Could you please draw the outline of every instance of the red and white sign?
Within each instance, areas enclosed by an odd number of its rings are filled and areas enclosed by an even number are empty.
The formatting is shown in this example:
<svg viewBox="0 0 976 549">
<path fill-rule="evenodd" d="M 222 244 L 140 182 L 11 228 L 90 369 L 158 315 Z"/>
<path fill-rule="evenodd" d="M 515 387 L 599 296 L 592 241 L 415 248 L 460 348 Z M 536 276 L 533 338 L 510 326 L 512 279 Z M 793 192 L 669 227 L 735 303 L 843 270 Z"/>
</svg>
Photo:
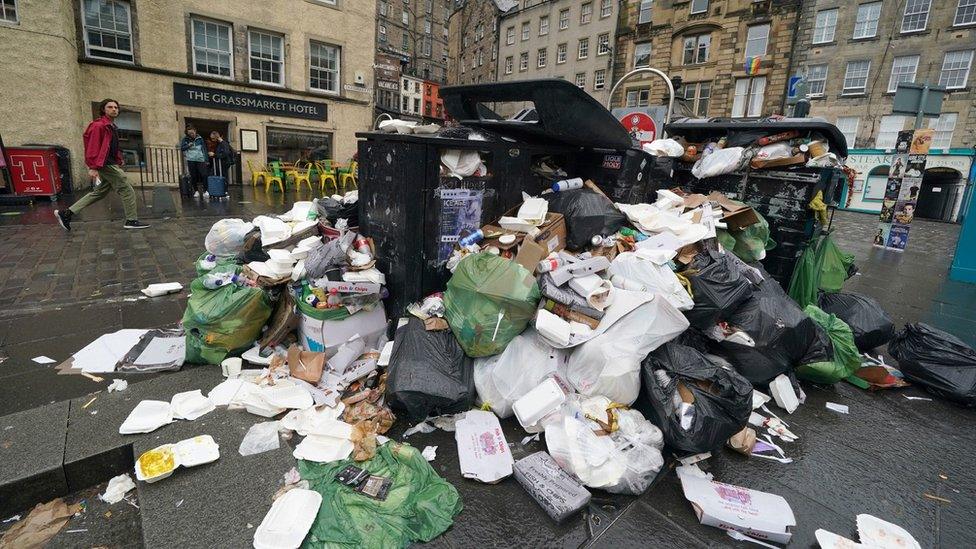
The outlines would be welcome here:
<svg viewBox="0 0 976 549">
<path fill-rule="evenodd" d="M 10 163 L 9 167 L 13 182 L 14 193 L 18 195 L 40 195 L 54 196 L 61 192 L 60 173 L 57 162 L 57 156 L 53 149 L 7 147 L 7 153 Z"/>
<path fill-rule="evenodd" d="M 633 138 L 639 141 L 641 146 L 656 139 L 656 124 L 652 118 L 647 114 L 639 112 L 634 112 L 623 115 L 620 119 L 621 123 L 627 130 Z"/>
</svg>

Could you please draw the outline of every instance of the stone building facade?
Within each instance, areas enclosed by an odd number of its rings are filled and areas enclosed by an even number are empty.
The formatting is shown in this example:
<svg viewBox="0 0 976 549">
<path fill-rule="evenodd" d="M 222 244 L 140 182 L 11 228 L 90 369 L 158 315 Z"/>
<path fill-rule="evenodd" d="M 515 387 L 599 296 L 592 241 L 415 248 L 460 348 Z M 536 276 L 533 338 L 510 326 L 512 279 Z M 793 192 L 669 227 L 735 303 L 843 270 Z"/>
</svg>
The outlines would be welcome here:
<svg viewBox="0 0 976 549">
<path fill-rule="evenodd" d="M 498 49 L 498 23 L 500 16 L 508 10 L 516 8 L 519 3 L 515 0 L 459 0 L 451 17 L 449 28 L 449 62 L 447 84 L 465 84 L 497 81 L 496 64 Z"/>
<path fill-rule="evenodd" d="M 447 79 L 448 51 L 448 20 L 453 8 L 451 0 L 377 0 L 375 5 L 376 49 L 377 55 L 394 56 L 400 59 L 402 66 L 402 74 L 417 78 L 444 83 Z M 368 0 L 358 0 L 357 4 L 361 3 L 366 4 Z M 364 38 L 360 43 L 367 43 Z M 348 31 L 355 32 L 355 28 Z"/>
<path fill-rule="evenodd" d="M 634 68 L 647 67 L 657 68 L 673 78 L 680 77 L 681 85 L 677 92 L 685 114 L 703 117 L 762 117 L 783 112 L 796 24 L 800 11 L 800 0 L 627 0 L 621 10 L 618 26 L 613 72 L 618 79 Z M 657 77 L 635 77 L 624 84 L 614 97 L 613 106 L 645 107 L 666 103 L 666 85 Z"/>
</svg>

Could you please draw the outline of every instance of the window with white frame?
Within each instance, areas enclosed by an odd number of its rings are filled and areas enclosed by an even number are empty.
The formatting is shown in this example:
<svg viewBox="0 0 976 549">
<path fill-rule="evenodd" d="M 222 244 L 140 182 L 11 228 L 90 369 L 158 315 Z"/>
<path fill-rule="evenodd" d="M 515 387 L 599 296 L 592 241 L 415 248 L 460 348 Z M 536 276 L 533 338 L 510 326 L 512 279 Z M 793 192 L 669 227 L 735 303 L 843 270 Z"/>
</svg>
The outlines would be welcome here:
<svg viewBox="0 0 976 549">
<path fill-rule="evenodd" d="M 601 90 L 605 88 L 606 80 L 606 69 L 600 69 L 595 71 L 594 76 L 594 90 Z"/>
<path fill-rule="evenodd" d="M 895 115 L 882 116 L 879 127 L 879 131 L 875 143 L 875 148 L 882 149 L 893 149 L 896 145 L 898 133 L 904 128 L 905 120 L 905 116 Z"/>
<path fill-rule="evenodd" d="M 704 63 L 708 61 L 711 38 L 711 34 L 702 34 L 700 35 L 690 36 L 683 38 L 683 45 L 682 64 L 687 65 Z"/>
<path fill-rule="evenodd" d="M 823 97 L 825 94 L 826 81 L 828 72 L 828 64 L 809 65 L 805 79 L 810 97 Z"/>
<path fill-rule="evenodd" d="M 402 13 L 402 23 L 405 25 L 409 25 L 409 13 L 405 7 Z"/>
<path fill-rule="evenodd" d="M 562 30 L 567 29 L 569 25 L 569 15 L 570 9 L 562 9 L 559 14 L 559 29 Z"/>
<path fill-rule="evenodd" d="M 522 52 L 520 55 L 519 67 L 519 71 L 526 71 L 528 67 L 528 59 L 529 57 L 528 52 Z"/>
<path fill-rule="evenodd" d="M 610 53 L 609 33 L 605 33 L 598 36 L 598 46 L 597 55 L 605 55 Z"/>
<path fill-rule="evenodd" d="M 697 117 L 707 117 L 710 96 L 711 82 L 700 82 L 698 83 L 688 83 L 682 86 L 679 96 L 684 98 L 688 106 Z"/>
<path fill-rule="evenodd" d="M 708 0 L 692 0 L 690 8 L 690 13 L 695 14 L 707 12 L 708 8 L 709 2 Z"/>
<path fill-rule="evenodd" d="M 383 1 L 379 2 L 379 7 L 380 15 L 384 17 L 388 15 L 389 11 L 388 10 L 388 6 L 387 2 Z"/>
<path fill-rule="evenodd" d="M 871 2 L 873 3 L 862 4 L 858 6 L 853 35 L 854 39 L 870 38 L 876 36 L 882 7 L 882 2 Z"/>
<path fill-rule="evenodd" d="M 601 10 L 600 17 L 603 18 L 609 17 L 612 13 L 612 0 L 602 0 L 601 5 Z"/>
<path fill-rule="evenodd" d="M 650 67 L 651 49 L 651 43 L 640 43 L 635 45 L 634 64 L 634 68 L 646 67 Z"/>
<path fill-rule="evenodd" d="M 974 50 L 966 50 L 962 51 L 952 51 L 945 54 L 939 80 L 939 85 L 949 89 L 960 89 L 966 87 L 973 57 Z"/>
<path fill-rule="evenodd" d="M 770 27 L 769 24 L 763 24 L 748 27 L 745 51 L 745 58 L 761 56 L 766 54 Z"/>
<path fill-rule="evenodd" d="M 430 35 L 432 32 L 432 23 L 429 19 L 425 19 L 424 22 L 424 30 L 425 34 Z M 477 35 L 476 33 L 476 39 L 481 39 Z M 483 28 L 481 34 L 483 35 Z M 476 32 L 477 34 L 477 29 Z"/>
<path fill-rule="evenodd" d="M 838 8 L 823 10 L 816 13 L 815 25 L 813 33 L 813 44 L 832 42 L 834 38 L 838 13 Z"/>
<path fill-rule="evenodd" d="M 922 31 L 926 28 L 931 4 L 931 0 L 907 0 L 905 6 L 901 28 L 902 33 Z"/>
<path fill-rule="evenodd" d="M 515 42 L 515 26 L 511 26 L 506 29 L 506 45 L 513 45 Z"/>
<path fill-rule="evenodd" d="M 508 56 L 505 60 L 504 70 L 505 74 L 512 74 L 513 70 L 514 60 L 513 56 Z"/>
<path fill-rule="evenodd" d="M 530 22 L 523 22 L 521 28 L 521 40 L 524 41 L 528 40 L 530 36 L 531 26 Z"/>
<path fill-rule="evenodd" d="M 901 56 L 893 58 L 892 69 L 887 90 L 890 93 L 895 93 L 899 83 L 913 83 L 915 80 L 919 59 L 917 54 L 912 56 Z"/>
<path fill-rule="evenodd" d="M 952 137 L 957 120 L 958 115 L 955 113 L 942 113 L 938 118 L 929 120 L 929 128 L 935 129 L 935 131 L 930 147 L 934 149 L 949 149 L 951 146 Z"/>
<path fill-rule="evenodd" d="M 839 117 L 836 122 L 836 126 L 840 132 L 844 135 L 848 148 L 854 148 L 859 122 L 859 117 Z"/>
<path fill-rule="evenodd" d="M 18 21 L 17 8 L 17 0 L 0 0 L 0 21 L 12 22 L 15 23 Z"/>
<path fill-rule="evenodd" d="M 957 26 L 970 25 L 976 23 L 976 0 L 959 0 L 955 14 L 953 24 L 953 26 Z"/>
<path fill-rule="evenodd" d="M 586 3 L 582 4 L 581 8 L 580 17 L 580 24 L 586 24 L 590 22 L 592 18 L 593 6 L 591 1 Z"/>
<path fill-rule="evenodd" d="M 575 85 L 581 88 L 585 88 L 586 78 L 586 74 L 584 73 L 576 73 L 575 78 Z"/>
<path fill-rule="evenodd" d="M 411 51 L 410 50 L 410 44 L 409 37 L 408 33 L 404 32 L 402 36 L 402 41 L 401 45 L 403 50 L 407 52 Z"/>
<path fill-rule="evenodd" d="M 130 6 L 128 2 L 116 0 L 84 0 L 83 7 L 83 21 L 86 52 L 88 57 L 131 62 L 134 60 L 132 42 Z M 6 1 L 3 12 L 7 14 Z M 14 15 L 16 18 L 16 5 L 14 5 Z"/>
<path fill-rule="evenodd" d="M 649 103 L 649 98 L 650 90 L 646 88 L 644 89 L 640 89 L 628 90 L 626 94 L 626 107 L 647 107 Z"/>
<path fill-rule="evenodd" d="M 579 40 L 578 45 L 578 59 L 586 59 L 588 56 L 588 38 L 584 38 Z"/>
<path fill-rule="evenodd" d="M 479 48 L 477 53 L 477 57 L 478 67 L 483 66 L 485 57 L 484 54 L 484 50 L 483 48 Z"/>
<path fill-rule="evenodd" d="M 639 6 L 638 20 L 638 24 L 650 23 L 652 18 L 652 12 L 653 0 L 641 0 Z"/>
<path fill-rule="evenodd" d="M 567 59 L 567 45 L 568 44 L 564 43 L 557 46 L 557 54 L 556 63 L 559 64 L 565 63 Z"/>
<path fill-rule="evenodd" d="M 847 62 L 843 86 L 842 94 L 847 95 L 865 94 L 866 85 L 869 73 L 871 60 L 859 60 Z"/>
<path fill-rule="evenodd" d="M 379 28 L 379 38 L 378 38 L 381 43 L 386 43 L 387 41 L 387 29 L 386 25 L 380 23 Z"/>
<path fill-rule="evenodd" d="M 310 78 L 310 88 L 315 90 L 339 93 L 340 71 L 340 47 L 316 41 L 311 41 L 309 54 Z"/>
<path fill-rule="evenodd" d="M 736 80 L 732 111 L 732 117 L 738 118 L 745 117 L 756 117 L 761 115 L 765 89 L 766 85 L 766 76 L 751 78 L 740 78 Z"/>
<path fill-rule="evenodd" d="M 539 20 L 539 35 L 541 36 L 548 35 L 549 31 L 549 16 L 542 16 Z"/>
<path fill-rule="evenodd" d="M 547 63 L 547 48 L 540 48 L 537 53 L 537 68 L 544 68 Z"/>
<path fill-rule="evenodd" d="M 195 73 L 227 77 L 232 77 L 232 56 L 231 27 L 227 24 L 197 19 L 192 19 L 192 26 L 193 60 Z"/>
<path fill-rule="evenodd" d="M 250 30 L 248 34 L 249 50 L 249 78 L 251 82 L 258 82 L 279 85 L 283 85 L 283 38 L 279 35 L 257 30 Z"/>
</svg>

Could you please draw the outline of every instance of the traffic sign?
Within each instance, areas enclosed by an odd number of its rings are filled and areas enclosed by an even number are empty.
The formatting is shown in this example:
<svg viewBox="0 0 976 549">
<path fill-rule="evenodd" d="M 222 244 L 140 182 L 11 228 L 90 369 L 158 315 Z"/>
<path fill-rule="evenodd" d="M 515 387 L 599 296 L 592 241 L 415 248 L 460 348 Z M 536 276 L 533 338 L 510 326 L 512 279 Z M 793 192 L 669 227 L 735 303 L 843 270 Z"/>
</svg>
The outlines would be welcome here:
<svg viewBox="0 0 976 549">
<path fill-rule="evenodd" d="M 630 112 L 620 117 L 620 121 L 634 139 L 640 142 L 640 145 L 654 141 L 656 139 L 657 131 L 656 123 L 648 114 L 641 112 Z"/>
</svg>

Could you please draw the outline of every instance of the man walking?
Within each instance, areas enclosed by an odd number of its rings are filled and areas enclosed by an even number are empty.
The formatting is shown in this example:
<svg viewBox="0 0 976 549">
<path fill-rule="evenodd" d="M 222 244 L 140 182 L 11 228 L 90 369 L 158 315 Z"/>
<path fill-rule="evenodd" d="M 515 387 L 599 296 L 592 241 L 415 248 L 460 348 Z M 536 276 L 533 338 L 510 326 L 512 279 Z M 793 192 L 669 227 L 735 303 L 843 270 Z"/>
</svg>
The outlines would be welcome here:
<svg viewBox="0 0 976 549">
<path fill-rule="evenodd" d="M 198 134 L 194 126 L 188 124 L 185 129 L 185 135 L 179 143 L 179 148 L 184 154 L 191 181 L 191 187 L 194 191 L 194 196 L 201 195 L 205 198 L 210 197 L 206 189 L 208 175 L 209 175 L 207 158 L 208 153 L 204 138 Z"/>
<path fill-rule="evenodd" d="M 151 226 L 138 220 L 136 198 L 133 188 L 127 181 L 122 167 L 123 159 L 119 146 L 118 131 L 114 121 L 120 114 L 119 103 L 113 99 L 105 99 L 99 103 L 100 117 L 89 124 L 83 135 L 85 158 L 89 176 L 94 183 L 94 189 L 76 202 L 67 210 L 55 210 L 56 219 L 64 229 L 70 231 L 70 223 L 73 216 L 89 205 L 105 198 L 110 190 L 114 190 L 122 199 L 125 216 L 124 229 L 142 229 Z"/>
</svg>

